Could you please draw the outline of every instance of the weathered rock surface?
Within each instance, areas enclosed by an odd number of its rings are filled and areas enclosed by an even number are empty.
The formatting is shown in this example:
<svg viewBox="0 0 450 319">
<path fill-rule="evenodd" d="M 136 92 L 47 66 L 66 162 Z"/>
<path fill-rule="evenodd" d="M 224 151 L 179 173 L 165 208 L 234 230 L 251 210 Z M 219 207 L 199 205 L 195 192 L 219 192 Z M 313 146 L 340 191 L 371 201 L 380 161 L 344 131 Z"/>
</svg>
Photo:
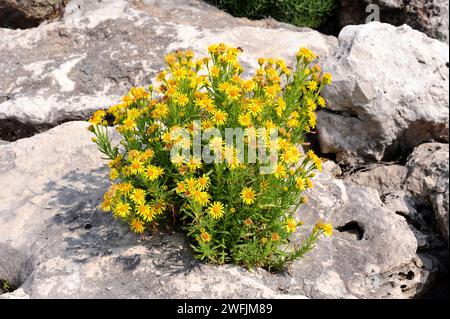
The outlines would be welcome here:
<svg viewBox="0 0 450 319">
<path fill-rule="evenodd" d="M 432 258 L 417 254 L 417 239 L 404 218 L 385 208 L 376 191 L 332 178 L 328 175 L 319 175 L 314 182 L 316 186 L 310 193 L 310 202 L 297 213 L 308 229 L 320 218 L 330 220 L 337 228 L 333 237 L 322 239 L 314 250 L 303 259 L 292 264 L 290 273 L 270 274 L 263 270 L 251 272 L 236 266 L 214 266 L 201 264 L 193 259 L 188 245 L 180 234 L 154 234 L 145 239 L 136 236 L 129 232 L 128 227 L 97 208 L 108 185 L 105 163 L 92 142 L 85 122 L 70 122 L 30 138 L 0 146 L 0 279 L 6 280 L 15 288 L 21 288 L 5 297 L 57 298 L 143 298 L 208 297 L 212 298 L 241 297 L 262 297 L 363 298 L 376 297 L 399 298 L 412 297 L 427 286 L 437 268 Z"/>
<path fill-rule="evenodd" d="M 379 17 L 381 22 L 389 23 L 398 26 L 403 24 L 407 24 L 413 28 L 423 32 L 431 37 L 442 41 L 448 43 L 449 39 L 449 2 L 446 0 L 410 0 L 406 1 L 402 0 L 340 0 L 340 9 L 339 20 L 341 27 L 348 25 L 359 24 L 363 24 L 372 12 L 371 8 L 366 9 L 369 4 L 377 5 L 379 9 Z"/>
<path fill-rule="evenodd" d="M 410 192 L 423 201 L 432 205 L 439 228 L 444 237 L 448 240 L 449 232 L 449 222 L 448 218 L 449 204 L 449 145 L 440 143 L 426 143 L 417 147 L 409 157 L 406 166 L 408 169 L 408 174 L 405 187 Z"/>
<path fill-rule="evenodd" d="M 403 166 L 399 165 L 387 165 L 383 166 L 376 166 L 367 170 L 362 170 L 350 175 L 344 179 L 348 181 L 358 185 L 368 187 L 377 190 L 381 196 L 382 195 L 391 192 L 402 189 L 406 178 L 407 168 Z"/>
<path fill-rule="evenodd" d="M 278 56 L 292 59 L 300 46 L 308 46 L 322 57 L 328 56 L 335 48 L 338 39 L 308 29 L 296 28 L 270 20 L 253 22 L 246 19 L 237 19 L 203 2 L 186 0 L 155 1 L 149 0 L 111 0 L 107 1 L 71 0 L 66 8 L 64 18 L 60 21 L 41 25 L 37 28 L 25 30 L 0 29 L 0 67 L 3 71 L 0 80 L 0 139 L 13 140 L 25 136 L 29 136 L 65 121 L 85 118 L 94 110 L 112 105 L 133 86 L 149 85 L 155 74 L 163 69 L 165 54 L 178 48 L 191 48 L 205 56 L 208 44 L 222 41 L 243 48 L 242 62 L 245 67 L 257 66 L 256 58 L 262 56 Z M 14 131 L 21 126 L 21 132 Z"/>
<path fill-rule="evenodd" d="M 416 147 L 409 156 L 405 165 L 377 165 L 368 169 L 363 171 L 359 171 L 344 178 L 347 182 L 377 190 L 389 210 L 397 212 L 413 221 L 420 223 L 422 227 L 426 224 L 420 216 L 421 214 L 416 211 L 416 207 L 421 207 L 426 206 L 433 210 L 440 231 L 446 240 L 448 240 L 449 174 L 449 145 L 442 143 L 425 143 Z"/>
<path fill-rule="evenodd" d="M 0 0 L 0 27 L 21 28 L 35 27 L 41 22 L 50 18 L 55 18 L 63 13 L 63 9 L 68 0 L 34 0 L 30 1 L 12 0 Z"/>
<path fill-rule="evenodd" d="M 330 103 L 330 108 L 320 111 L 318 117 L 319 142 L 323 153 L 337 153 L 337 161 L 353 164 L 375 162 L 382 159 L 389 160 L 394 159 L 421 143 L 432 141 L 448 142 L 449 114 L 449 60 L 448 45 L 428 37 L 422 33 L 414 30 L 407 26 L 395 27 L 391 25 L 375 22 L 364 25 L 344 27 L 339 36 L 339 48 L 334 55 L 325 61 L 324 69 L 332 73 L 335 82 L 327 88 L 325 94 Z"/>
</svg>

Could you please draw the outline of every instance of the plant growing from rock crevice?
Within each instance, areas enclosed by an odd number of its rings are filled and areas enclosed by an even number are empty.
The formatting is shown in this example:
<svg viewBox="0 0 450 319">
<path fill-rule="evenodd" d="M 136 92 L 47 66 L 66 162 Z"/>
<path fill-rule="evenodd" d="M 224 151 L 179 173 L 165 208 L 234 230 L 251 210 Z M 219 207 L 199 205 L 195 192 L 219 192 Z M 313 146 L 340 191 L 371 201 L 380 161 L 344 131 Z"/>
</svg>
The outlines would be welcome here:
<svg viewBox="0 0 450 319">
<path fill-rule="evenodd" d="M 321 159 L 311 151 L 303 153 L 301 147 L 306 134 L 316 127 L 316 106 L 325 107 L 325 102 L 320 93 L 324 86 L 331 82 L 331 76 L 314 63 L 316 56 L 306 48 L 298 50 L 296 67 L 290 69 L 282 59 L 258 59 L 259 68 L 251 79 L 241 78 L 243 70 L 237 59 L 240 49 L 219 44 L 208 47 L 210 56 L 196 60 L 192 51 L 179 51 L 166 56 L 167 69 L 158 75 L 158 88 L 132 88 L 121 103 L 95 113 L 91 119 L 91 130 L 96 136 L 93 140 L 110 161 L 110 178 L 114 183 L 104 197 L 102 208 L 127 222 L 133 232 L 140 233 L 179 222 L 191 240 L 196 258 L 215 264 L 233 263 L 277 269 L 302 256 L 312 248 L 322 234 L 331 235 L 332 226 L 321 221 L 311 230 L 306 231 L 296 216 L 299 206 L 306 201 L 303 191 L 314 186 L 312 180 L 316 170 L 321 170 Z M 105 118 L 109 115 L 113 117 L 121 139 L 119 146 L 113 146 L 108 135 Z M 295 231 L 303 234 L 304 241 L 299 246 L 291 245 L 289 239 Z"/>
</svg>

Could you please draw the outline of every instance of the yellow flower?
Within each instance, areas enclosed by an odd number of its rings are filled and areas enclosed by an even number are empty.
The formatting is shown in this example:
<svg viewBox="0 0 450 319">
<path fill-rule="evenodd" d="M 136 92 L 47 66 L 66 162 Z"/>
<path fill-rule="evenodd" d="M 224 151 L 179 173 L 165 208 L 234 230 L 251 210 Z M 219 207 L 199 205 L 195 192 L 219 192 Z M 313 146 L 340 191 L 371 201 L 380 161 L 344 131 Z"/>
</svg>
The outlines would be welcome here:
<svg viewBox="0 0 450 319">
<path fill-rule="evenodd" d="M 146 192 L 144 190 L 137 188 L 135 188 L 130 196 L 131 199 L 134 203 L 139 204 L 144 203 L 145 201 Z"/>
<path fill-rule="evenodd" d="M 190 177 L 192 178 L 188 178 L 185 182 L 186 187 L 190 193 L 197 189 L 198 183 L 198 181 L 194 178 Z"/>
<path fill-rule="evenodd" d="M 122 184 L 118 184 L 117 189 L 122 192 L 122 193 L 127 194 L 132 191 L 134 187 L 133 186 L 132 184 L 128 183 L 120 183 Z"/>
<path fill-rule="evenodd" d="M 306 48 L 302 47 L 297 53 L 297 58 L 304 58 L 304 60 L 308 63 L 310 63 L 316 59 L 317 57 L 312 51 Z"/>
<path fill-rule="evenodd" d="M 280 91 L 280 86 L 278 85 L 271 85 L 273 86 L 268 86 L 264 88 L 264 90 L 265 96 L 272 99 L 276 97 L 276 96 Z"/>
<path fill-rule="evenodd" d="M 219 84 L 219 91 L 223 92 L 227 92 L 226 93 L 230 90 L 231 86 L 231 84 L 227 82 L 223 82 Z"/>
<path fill-rule="evenodd" d="M 287 122 L 287 126 L 291 128 L 294 128 L 299 127 L 300 123 L 298 120 L 299 119 L 294 118 L 290 118 Z"/>
<path fill-rule="evenodd" d="M 176 58 L 174 54 L 173 53 L 169 53 L 171 54 L 166 55 L 165 60 L 168 65 L 171 65 L 175 63 L 176 62 Z"/>
<path fill-rule="evenodd" d="M 114 206 L 114 214 L 118 216 L 123 218 L 127 217 L 131 210 L 129 203 L 120 201 Z"/>
<path fill-rule="evenodd" d="M 118 178 L 119 174 L 117 169 L 113 168 L 112 168 L 109 175 L 111 180 L 114 180 Z"/>
<path fill-rule="evenodd" d="M 245 226 L 249 226 L 253 224 L 253 223 L 252 219 L 248 218 L 244 220 L 244 224 Z"/>
<path fill-rule="evenodd" d="M 144 224 L 143 222 L 138 219 L 133 219 L 130 224 L 130 227 L 132 231 L 138 234 L 139 234 L 143 233 L 145 229 Z"/>
<path fill-rule="evenodd" d="M 203 121 L 202 119 L 201 126 L 201 130 L 202 128 L 204 132 L 206 132 L 211 129 L 214 128 L 214 125 L 210 119 L 204 119 Z"/>
<path fill-rule="evenodd" d="M 143 172 L 145 168 L 144 165 L 139 158 L 135 158 L 137 159 L 133 159 L 130 166 L 130 169 L 133 174 L 138 174 Z"/>
<path fill-rule="evenodd" d="M 296 231 L 297 224 L 295 220 L 296 219 L 291 218 L 287 218 L 289 219 L 286 219 L 286 223 L 285 228 L 288 233 L 291 233 Z"/>
<path fill-rule="evenodd" d="M 107 198 L 105 198 L 100 207 L 104 212 L 109 212 L 111 209 L 111 199 Z"/>
<path fill-rule="evenodd" d="M 233 146 L 231 145 L 225 145 L 223 149 L 223 156 L 228 163 L 232 162 L 234 157 L 235 157 L 236 153 L 236 152 Z"/>
<path fill-rule="evenodd" d="M 136 127 L 136 125 L 135 121 L 131 118 L 126 118 L 123 122 L 123 128 L 126 130 L 131 130 Z"/>
<path fill-rule="evenodd" d="M 178 183 L 177 181 L 177 186 L 175 190 L 177 194 L 182 194 L 186 192 L 186 187 L 184 182 L 180 181 Z"/>
<path fill-rule="evenodd" d="M 259 99 L 252 99 L 248 106 L 248 110 L 250 111 L 251 115 L 256 116 L 262 111 L 262 101 Z"/>
<path fill-rule="evenodd" d="M 241 197 L 244 204 L 249 205 L 253 204 L 255 200 L 255 194 L 254 190 L 250 187 L 245 187 L 241 192 Z"/>
<path fill-rule="evenodd" d="M 276 178 L 286 178 L 287 176 L 287 172 L 285 166 L 281 164 L 277 164 L 275 168 L 274 174 Z"/>
<path fill-rule="evenodd" d="M 325 235 L 327 236 L 331 236 L 333 232 L 333 228 L 331 224 L 329 223 L 325 223 L 327 224 L 324 224 L 322 228 L 324 232 Z"/>
<path fill-rule="evenodd" d="M 240 96 L 240 91 L 239 87 L 235 86 L 231 86 L 227 92 L 228 97 L 232 100 L 237 100 Z"/>
<path fill-rule="evenodd" d="M 198 187 L 200 190 L 204 190 L 204 189 L 208 188 L 209 184 L 210 184 L 210 180 L 208 176 L 204 175 L 202 177 L 198 178 L 197 183 L 198 183 Z"/>
<path fill-rule="evenodd" d="M 324 108 L 326 105 L 325 99 L 320 96 L 317 98 L 317 103 L 318 103 L 320 107 Z"/>
<path fill-rule="evenodd" d="M 186 160 L 182 154 L 176 154 L 171 158 L 171 162 L 176 166 L 174 167 L 180 168 L 178 167 L 182 166 L 185 161 Z"/>
<path fill-rule="evenodd" d="M 93 124 L 97 125 L 100 124 L 106 124 L 104 120 L 105 115 L 106 117 L 106 112 L 103 110 L 99 110 L 95 112 L 89 120 L 90 123 Z"/>
<path fill-rule="evenodd" d="M 137 212 L 144 220 L 148 222 L 152 221 L 154 217 L 154 213 L 152 209 L 148 206 L 144 204 L 140 204 L 137 208 Z"/>
<path fill-rule="evenodd" d="M 192 171 L 194 171 L 201 168 L 202 167 L 202 163 L 201 158 L 196 157 L 192 156 L 191 157 L 188 163 L 187 164 L 188 168 Z"/>
<path fill-rule="evenodd" d="M 303 191 L 306 189 L 305 180 L 301 177 L 297 177 L 296 180 L 296 185 L 298 190 Z"/>
<path fill-rule="evenodd" d="M 206 206 L 209 203 L 210 199 L 210 195 L 206 192 L 195 189 L 191 194 L 191 196 L 194 200 L 196 202 L 202 206 Z"/>
<path fill-rule="evenodd" d="M 216 152 L 220 151 L 222 148 L 223 143 L 223 139 L 220 137 L 216 137 L 218 136 L 214 137 L 209 141 L 209 144 L 210 148 Z"/>
<path fill-rule="evenodd" d="M 287 163 L 295 163 L 299 161 L 300 155 L 300 151 L 294 146 L 292 146 L 285 150 L 284 154 L 282 156 L 283 161 L 284 161 Z"/>
<path fill-rule="evenodd" d="M 315 128 L 316 124 L 316 113 L 312 111 L 308 111 L 307 113 L 308 117 L 308 123 L 311 128 Z"/>
<path fill-rule="evenodd" d="M 211 75 L 214 77 L 218 77 L 219 75 L 220 69 L 215 66 L 214 65 L 211 69 Z"/>
<path fill-rule="evenodd" d="M 211 236 L 206 232 L 201 232 L 200 237 L 201 241 L 205 242 L 206 243 L 210 241 L 211 240 Z"/>
<path fill-rule="evenodd" d="M 150 181 L 153 181 L 160 177 L 164 173 L 164 169 L 153 165 L 150 165 L 146 168 L 144 177 Z"/>
<path fill-rule="evenodd" d="M 314 229 L 314 231 L 319 231 L 319 230 L 323 231 L 323 233 L 327 236 L 331 236 L 333 232 L 333 228 L 331 223 L 323 223 L 322 221 L 318 221 L 315 226 Z"/>
<path fill-rule="evenodd" d="M 251 80 L 246 80 L 242 85 L 242 86 L 244 90 L 244 91 L 249 92 L 253 90 L 254 90 L 255 86 L 255 85 L 254 81 L 250 79 Z"/>
<path fill-rule="evenodd" d="M 322 78 L 322 82 L 326 85 L 331 84 L 332 82 L 332 75 L 329 73 L 324 73 Z"/>
<path fill-rule="evenodd" d="M 311 179 L 307 178 L 306 181 L 306 187 L 309 188 L 313 188 L 314 186 L 313 181 L 312 183 Z"/>
<path fill-rule="evenodd" d="M 189 98 L 184 94 L 183 94 L 180 93 L 175 95 L 174 100 L 177 105 L 184 106 L 188 104 L 189 100 Z"/>
<path fill-rule="evenodd" d="M 152 207 L 154 211 L 155 214 L 159 214 L 163 213 L 166 207 L 166 205 L 164 201 L 157 201 Z"/>
<path fill-rule="evenodd" d="M 310 149 L 307 153 L 308 157 L 312 160 L 316 169 L 320 172 L 322 171 L 322 162 L 320 158 L 311 150 Z"/>
<path fill-rule="evenodd" d="M 312 91 L 316 91 L 318 87 L 318 86 L 317 82 L 313 81 L 308 81 L 307 84 L 308 89 Z"/>
<path fill-rule="evenodd" d="M 224 205 L 219 201 L 215 201 L 208 209 L 208 213 L 212 218 L 217 219 L 221 218 L 223 216 L 224 212 Z"/>
<path fill-rule="evenodd" d="M 225 112 L 221 110 L 217 110 L 213 112 L 213 116 L 212 120 L 216 125 L 220 126 L 224 125 L 227 120 L 228 114 Z"/>
</svg>

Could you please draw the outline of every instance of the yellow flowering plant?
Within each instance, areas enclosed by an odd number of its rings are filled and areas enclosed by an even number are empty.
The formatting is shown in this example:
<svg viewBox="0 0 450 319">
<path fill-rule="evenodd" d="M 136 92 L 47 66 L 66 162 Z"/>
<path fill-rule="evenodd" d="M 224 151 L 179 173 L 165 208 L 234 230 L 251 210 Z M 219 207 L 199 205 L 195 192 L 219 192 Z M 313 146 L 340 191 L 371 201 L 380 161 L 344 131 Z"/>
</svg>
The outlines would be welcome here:
<svg viewBox="0 0 450 319">
<path fill-rule="evenodd" d="M 331 224 L 320 222 L 305 234 L 300 245 L 290 245 L 289 237 L 303 229 L 302 222 L 295 219 L 298 207 L 307 200 L 301 193 L 314 186 L 311 179 L 322 166 L 320 158 L 311 150 L 304 153 L 301 147 L 305 142 L 305 135 L 316 127 L 316 107 L 325 107 L 325 100 L 319 95 L 323 87 L 331 82 L 331 75 L 323 72 L 315 62 L 317 58 L 309 49 L 301 48 L 297 54 L 295 67 L 290 69 L 282 59 L 258 58 L 259 67 L 251 78 L 242 78 L 243 69 L 236 58 L 241 50 L 221 43 L 208 47 L 209 57 L 195 59 L 192 50 L 172 52 L 166 56 L 167 69 L 157 75 L 158 87 L 132 88 L 120 103 L 106 110 L 99 110 L 92 116 L 90 129 L 95 135 L 94 141 L 109 160 L 112 185 L 105 194 L 101 208 L 128 222 L 131 231 L 141 233 L 161 227 L 181 227 L 190 239 L 196 257 L 204 261 L 216 264 L 232 263 L 277 270 L 311 250 L 322 234 L 332 235 Z M 121 137 L 120 145 L 113 146 L 106 127 L 112 121 Z"/>
</svg>

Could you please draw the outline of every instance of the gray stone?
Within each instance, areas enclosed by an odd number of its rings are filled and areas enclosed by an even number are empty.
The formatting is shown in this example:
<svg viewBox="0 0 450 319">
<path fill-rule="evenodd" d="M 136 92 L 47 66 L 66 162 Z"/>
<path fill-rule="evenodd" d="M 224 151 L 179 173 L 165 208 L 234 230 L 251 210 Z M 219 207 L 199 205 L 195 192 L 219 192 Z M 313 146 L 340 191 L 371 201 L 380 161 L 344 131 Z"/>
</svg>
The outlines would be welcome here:
<svg viewBox="0 0 450 319">
<path fill-rule="evenodd" d="M 364 24 L 369 17 L 374 12 L 372 8 L 367 6 L 370 4 L 378 6 L 380 21 L 398 26 L 403 24 L 407 24 L 413 28 L 423 32 L 431 37 L 442 41 L 448 43 L 449 39 L 449 4 L 447 0 L 410 0 L 406 1 L 402 0 L 340 0 L 339 20 L 341 27 L 352 24 Z"/>
<path fill-rule="evenodd" d="M 380 199 L 378 192 L 369 188 L 360 187 L 345 181 L 333 179 L 326 175 L 320 175 L 314 180 L 315 188 L 308 194 L 310 199 L 307 206 L 299 212 L 308 227 L 315 222 L 313 218 L 319 218 L 332 221 L 335 229 L 333 236 L 327 240 L 322 240 L 315 249 L 301 261 L 294 264 L 291 271 L 292 275 L 303 284 L 303 291 L 308 291 L 310 296 L 317 298 L 347 298 L 351 296 L 361 298 L 410 298 L 423 289 L 436 268 L 435 264 L 424 264 L 422 260 L 428 257 L 416 254 L 417 242 L 414 233 L 403 217 L 386 209 Z"/>
<path fill-rule="evenodd" d="M 158 233 L 140 238 L 130 232 L 127 226 L 97 208 L 108 185 L 106 165 L 93 143 L 85 122 L 68 122 L 39 135 L 0 146 L 0 279 L 8 281 L 12 287 L 21 289 L 4 297 L 57 298 L 231 298 L 238 297 L 289 298 L 306 296 L 312 298 L 365 298 L 378 297 L 405 298 L 412 297 L 426 287 L 435 270 L 434 262 L 422 262 L 426 257 L 417 254 L 417 240 L 404 218 L 385 208 L 376 191 L 333 178 L 326 174 L 320 174 L 314 179 L 315 188 L 309 192 L 309 204 L 298 211 L 298 218 L 305 222 L 300 230 L 309 231 L 319 218 L 332 222 L 337 229 L 331 238 L 322 238 L 314 250 L 291 265 L 289 273 L 270 274 L 262 269 L 250 271 L 238 266 L 215 266 L 203 264 L 193 259 L 189 246 L 182 235 L 171 233 Z M 295 242 L 301 238 L 301 234 L 294 234 Z"/>
<path fill-rule="evenodd" d="M 386 194 L 383 199 L 384 204 L 387 209 L 401 215 L 411 219 L 417 219 L 418 213 L 416 209 L 416 203 L 413 197 L 404 191 L 399 190 L 394 192 Z"/>
<path fill-rule="evenodd" d="M 433 141 L 448 142 L 449 104 L 449 59 L 448 46 L 406 26 L 397 27 L 376 22 L 363 25 L 344 27 L 339 36 L 339 50 L 324 62 L 324 69 L 333 74 L 334 83 L 326 88 L 325 94 L 330 104 L 329 108 L 318 111 L 319 142 L 323 153 L 336 153 L 338 162 L 344 162 L 352 164 L 376 162 L 382 159 L 396 159 L 399 155 L 424 142 Z"/>
<path fill-rule="evenodd" d="M 357 171 L 357 172 L 346 177 L 345 178 L 346 180 L 355 184 L 367 187 L 374 189 L 378 191 L 380 195 L 402 189 L 403 185 L 405 181 L 407 170 L 404 166 L 398 165 L 378 165 L 370 167 L 366 170 Z"/>
<path fill-rule="evenodd" d="M 13 140 L 42 131 L 65 121 L 85 119 L 96 109 L 106 108 L 115 103 L 133 86 L 146 86 L 151 83 L 155 75 L 164 68 L 164 54 L 182 48 L 191 48 L 203 56 L 207 54 L 206 49 L 211 43 L 223 42 L 240 47 L 244 50 L 241 61 L 245 68 L 257 67 L 257 57 L 279 56 L 293 60 L 297 49 L 302 46 L 310 47 L 321 57 L 328 56 L 337 45 L 337 39 L 310 29 L 296 28 L 270 20 L 256 21 L 235 18 L 203 2 L 184 0 L 156 1 L 136 1 L 114 0 L 105 1 L 73 0 L 67 5 L 63 20 L 40 25 L 35 29 L 19 30 L 0 29 L 0 67 L 3 71 L 0 80 L 0 138 Z M 11 129 L 1 129 L 11 122 L 15 121 Z M 23 126 L 23 134 L 14 130 Z"/>
<path fill-rule="evenodd" d="M 448 240 L 449 228 L 448 214 L 449 208 L 449 145 L 440 143 L 426 143 L 416 147 L 409 157 L 406 166 L 408 170 L 408 174 L 405 186 L 407 190 L 423 201 L 432 205 L 439 228 L 444 237 Z"/>
</svg>

